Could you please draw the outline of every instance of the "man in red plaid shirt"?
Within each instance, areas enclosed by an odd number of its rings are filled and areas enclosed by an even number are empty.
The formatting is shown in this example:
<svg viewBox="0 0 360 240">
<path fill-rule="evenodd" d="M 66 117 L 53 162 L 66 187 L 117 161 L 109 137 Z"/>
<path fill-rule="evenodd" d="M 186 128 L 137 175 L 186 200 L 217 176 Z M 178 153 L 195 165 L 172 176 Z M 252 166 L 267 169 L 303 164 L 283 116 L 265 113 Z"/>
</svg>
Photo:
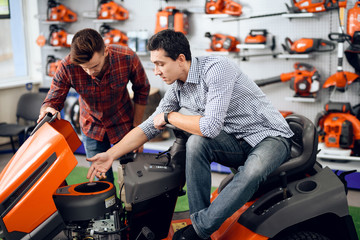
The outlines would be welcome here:
<svg viewBox="0 0 360 240">
<path fill-rule="evenodd" d="M 105 151 L 120 140 L 134 127 L 138 125 L 142 122 L 145 108 L 149 94 L 150 86 L 143 67 L 138 57 L 130 48 L 116 45 L 105 46 L 104 42 L 100 34 L 96 31 L 92 29 L 83 29 L 75 34 L 72 41 L 70 54 L 63 59 L 55 74 L 49 91 L 40 110 L 38 122 L 48 113 L 55 114 L 63 108 L 65 100 L 70 88 L 74 88 L 79 95 L 80 115 L 80 122 L 82 137 L 86 152 L 88 158 Z M 133 104 L 130 98 L 127 88 L 129 81 L 132 83 L 132 89 L 134 93 Z M 107 181 L 114 182 L 112 167 L 106 174 Z M 56 115 L 60 118 L 60 114 Z"/>
</svg>

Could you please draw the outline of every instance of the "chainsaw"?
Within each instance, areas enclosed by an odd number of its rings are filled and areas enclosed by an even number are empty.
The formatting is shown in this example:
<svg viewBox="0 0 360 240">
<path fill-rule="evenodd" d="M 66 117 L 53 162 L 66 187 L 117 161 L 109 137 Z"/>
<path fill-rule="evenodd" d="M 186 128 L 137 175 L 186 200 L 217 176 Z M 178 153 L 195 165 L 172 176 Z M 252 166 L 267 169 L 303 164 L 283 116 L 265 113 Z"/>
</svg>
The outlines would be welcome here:
<svg viewBox="0 0 360 240">
<path fill-rule="evenodd" d="M 100 0 L 98 6 L 98 19 L 109 19 L 120 20 L 124 20 L 128 19 L 129 15 L 129 11 L 118 4 L 111 0 Z"/>
<path fill-rule="evenodd" d="M 77 21 L 77 14 L 62 4 L 59 3 L 54 0 L 48 0 L 48 6 L 47 17 L 47 21 L 52 21 L 69 22 L 73 22 Z"/>
<path fill-rule="evenodd" d="M 205 13 L 208 14 L 228 14 L 234 16 L 240 16 L 242 13 L 242 6 L 238 3 L 231 0 L 206 0 L 205 5 Z"/>
<path fill-rule="evenodd" d="M 48 56 L 47 56 L 46 73 L 46 75 L 52 77 L 54 76 L 57 69 L 61 62 L 61 59 L 54 57 L 56 56 L 50 55 Z"/>
<path fill-rule="evenodd" d="M 207 37 L 211 39 L 210 49 L 205 50 L 208 51 L 213 51 L 232 52 L 238 52 L 241 50 L 236 46 L 241 43 L 240 42 L 236 37 L 228 35 L 220 34 L 210 34 L 210 32 L 206 32 L 205 35 L 205 37 Z"/>
<path fill-rule="evenodd" d="M 347 2 L 347 0 L 291 0 L 291 6 L 286 5 L 289 12 L 294 13 L 308 12 L 311 13 L 322 12 L 330 10 L 332 10 L 340 8 L 346 8 Z"/>
<path fill-rule="evenodd" d="M 281 82 L 285 82 L 290 81 L 290 88 L 295 91 L 294 97 L 316 97 L 316 94 L 319 90 L 320 86 L 319 82 L 320 78 L 320 74 L 318 72 L 315 67 L 305 63 L 294 63 L 295 72 L 284 73 L 279 76 L 274 77 L 260 80 L 256 80 L 255 83 L 259 86 L 263 86 L 274 83 Z"/>
<path fill-rule="evenodd" d="M 282 44 L 283 49 L 289 53 L 290 54 L 304 54 L 314 52 L 324 52 L 333 51 L 336 47 L 336 46 L 333 42 L 326 40 L 318 38 L 302 38 L 295 41 L 293 41 L 289 38 L 287 37 L 284 44 Z"/>
<path fill-rule="evenodd" d="M 68 40 L 68 33 L 62 28 L 56 25 L 50 25 L 49 30 L 50 28 L 50 32 L 48 42 L 51 46 L 60 47 L 70 47 L 71 45 L 71 41 Z"/>
<path fill-rule="evenodd" d="M 117 29 L 113 28 L 110 26 L 106 24 L 104 24 L 100 26 L 99 31 L 104 40 L 105 44 L 107 45 L 111 44 L 115 44 L 125 46 L 127 46 L 128 36 L 127 38 L 126 34 Z"/>
<path fill-rule="evenodd" d="M 159 10 L 156 16 L 156 22 L 155 33 L 165 29 L 172 29 L 177 32 L 181 32 L 186 35 L 188 32 L 189 27 L 188 18 L 188 12 L 186 11 L 181 11 L 172 6 L 168 6 L 168 7 Z"/>
<path fill-rule="evenodd" d="M 326 147 L 334 148 L 351 149 L 352 151 L 351 156 L 360 156 L 360 120 L 353 114 L 352 109 L 350 103 L 332 102 L 325 105 L 325 110 L 317 114 L 315 121 L 315 123 L 318 128 L 319 138 L 319 142 L 323 142 Z"/>
</svg>

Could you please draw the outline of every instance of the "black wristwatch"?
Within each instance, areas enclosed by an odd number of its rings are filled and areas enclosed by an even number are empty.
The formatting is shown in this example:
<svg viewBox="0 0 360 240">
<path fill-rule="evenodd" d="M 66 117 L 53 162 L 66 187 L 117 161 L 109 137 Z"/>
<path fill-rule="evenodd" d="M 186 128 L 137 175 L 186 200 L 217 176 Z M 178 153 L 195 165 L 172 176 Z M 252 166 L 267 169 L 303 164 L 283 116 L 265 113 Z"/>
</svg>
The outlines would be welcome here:
<svg viewBox="0 0 360 240">
<path fill-rule="evenodd" d="M 164 121 L 168 124 L 170 124 L 168 118 L 168 116 L 169 112 L 165 112 L 164 115 Z"/>
</svg>

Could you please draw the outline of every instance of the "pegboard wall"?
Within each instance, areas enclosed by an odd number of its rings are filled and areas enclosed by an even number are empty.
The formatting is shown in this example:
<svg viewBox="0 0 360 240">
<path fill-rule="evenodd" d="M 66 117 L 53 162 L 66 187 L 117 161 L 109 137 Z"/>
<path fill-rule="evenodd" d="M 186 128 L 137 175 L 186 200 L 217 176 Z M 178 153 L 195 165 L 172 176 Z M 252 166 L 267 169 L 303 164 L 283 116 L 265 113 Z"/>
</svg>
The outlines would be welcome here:
<svg viewBox="0 0 360 240">
<path fill-rule="evenodd" d="M 294 40 L 302 38 L 320 38 L 328 40 L 328 33 L 339 31 L 339 19 L 337 9 L 320 13 L 315 13 L 313 17 L 301 18 L 289 18 L 279 15 L 268 17 L 248 19 L 236 21 L 232 18 L 209 18 L 204 12 L 205 0 L 115 0 L 119 4 L 129 11 L 129 18 L 123 21 L 113 22 L 107 24 L 126 33 L 132 31 L 147 31 L 149 37 L 154 33 L 157 11 L 168 6 L 175 6 L 178 10 L 189 10 L 189 31 L 187 35 L 190 42 L 193 56 L 213 54 L 206 51 L 210 45 L 210 39 L 205 37 L 206 32 L 230 35 L 237 37 L 242 42 L 252 29 L 266 29 L 275 39 L 276 46 L 274 50 L 266 49 L 242 49 L 239 54 L 226 54 L 238 63 L 244 73 L 254 80 L 263 79 L 294 71 L 293 63 L 302 62 L 310 64 L 316 68 L 320 74 L 320 81 L 321 87 L 327 78 L 337 72 L 337 49 L 331 52 L 313 53 L 311 58 L 305 59 L 287 59 L 270 56 L 249 57 L 245 62 L 239 55 L 257 55 L 277 53 L 285 53 L 281 46 L 287 36 Z M 360 103 L 359 88 L 359 82 L 352 83 L 345 92 L 341 92 L 324 89 L 319 90 L 317 101 L 313 102 L 285 100 L 294 95 L 294 91 L 289 88 L 289 81 L 265 86 L 261 88 L 279 110 L 291 111 L 305 115 L 313 121 L 317 113 L 323 110 L 325 104 L 329 101 L 348 101 L 354 106 Z M 89 27 L 98 30 L 102 23 L 88 16 L 92 13 L 97 12 L 98 0 L 57 0 L 78 14 L 77 22 L 60 25 L 69 33 L 73 34 L 83 28 Z M 252 1 L 234 0 L 243 6 L 243 17 L 256 16 L 267 14 L 279 13 L 288 11 L 284 3 L 290 4 L 290 0 L 256 0 Z M 61 59 L 70 51 L 66 49 L 56 49 L 46 46 L 41 48 L 44 78 L 43 87 L 49 87 L 52 79 L 45 76 L 46 61 L 48 55 L 53 55 Z M 146 70 L 152 86 L 160 89 L 163 94 L 168 87 L 157 77 L 153 73 L 153 66 L 149 59 L 149 55 L 139 55 Z M 48 37 L 50 24 L 46 23 L 47 0 L 38 0 L 40 32 Z M 354 72 L 353 68 L 349 65 L 344 56 L 344 71 Z M 356 0 L 347 0 L 347 11 L 354 6 Z M 349 46 L 345 42 L 344 49 Z"/>
</svg>

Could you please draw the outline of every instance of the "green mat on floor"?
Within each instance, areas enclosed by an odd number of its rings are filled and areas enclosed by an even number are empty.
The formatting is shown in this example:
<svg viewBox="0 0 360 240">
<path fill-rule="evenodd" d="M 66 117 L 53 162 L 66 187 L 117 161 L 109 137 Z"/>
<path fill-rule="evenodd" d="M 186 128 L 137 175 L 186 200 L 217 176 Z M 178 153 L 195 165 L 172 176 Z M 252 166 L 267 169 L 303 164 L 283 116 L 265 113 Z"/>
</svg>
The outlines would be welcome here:
<svg viewBox="0 0 360 240">
<path fill-rule="evenodd" d="M 87 167 L 76 167 L 69 175 L 66 180 L 69 185 L 88 181 L 86 178 L 86 176 L 88 169 Z M 358 235 L 360 240 L 360 208 L 358 207 L 351 207 L 350 205 L 349 210 L 351 216 L 352 216 L 356 229 Z M 185 195 L 180 197 L 179 196 L 176 206 L 175 210 L 176 212 L 187 211 L 188 209 L 188 204 L 187 195 Z M 118 178 L 116 173 L 114 173 L 115 181 L 116 182 Z M 119 191 L 119 187 L 115 183 L 117 190 L 118 193 Z M 214 188 L 211 190 L 213 191 L 216 189 Z"/>
</svg>

